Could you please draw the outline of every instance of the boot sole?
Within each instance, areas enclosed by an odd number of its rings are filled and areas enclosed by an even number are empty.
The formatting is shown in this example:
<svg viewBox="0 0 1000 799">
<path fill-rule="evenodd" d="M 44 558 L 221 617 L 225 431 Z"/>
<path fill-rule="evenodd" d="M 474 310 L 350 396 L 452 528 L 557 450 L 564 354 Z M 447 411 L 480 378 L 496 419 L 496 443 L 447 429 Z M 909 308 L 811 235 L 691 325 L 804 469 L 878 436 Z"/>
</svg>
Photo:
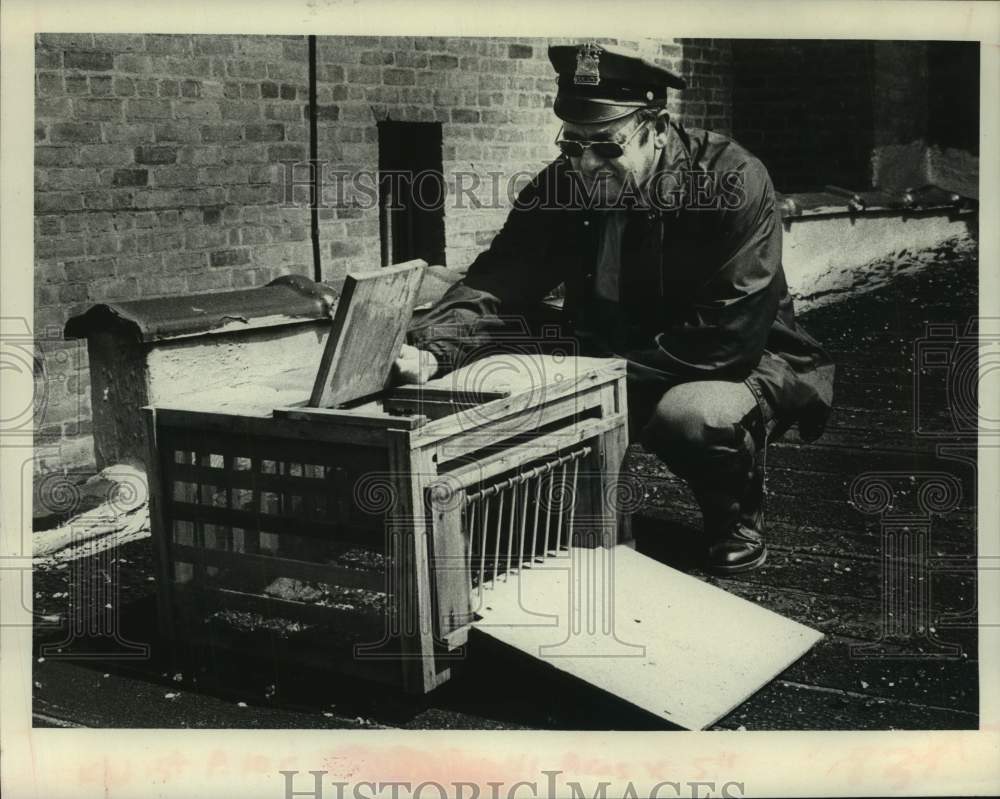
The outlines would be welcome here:
<svg viewBox="0 0 1000 799">
<path fill-rule="evenodd" d="M 706 570 L 716 574 L 725 575 L 729 575 L 741 573 L 756 569 L 763 565 L 767 559 L 767 550 L 765 549 L 757 558 L 752 561 L 732 566 L 725 566 L 707 565 Z"/>
</svg>

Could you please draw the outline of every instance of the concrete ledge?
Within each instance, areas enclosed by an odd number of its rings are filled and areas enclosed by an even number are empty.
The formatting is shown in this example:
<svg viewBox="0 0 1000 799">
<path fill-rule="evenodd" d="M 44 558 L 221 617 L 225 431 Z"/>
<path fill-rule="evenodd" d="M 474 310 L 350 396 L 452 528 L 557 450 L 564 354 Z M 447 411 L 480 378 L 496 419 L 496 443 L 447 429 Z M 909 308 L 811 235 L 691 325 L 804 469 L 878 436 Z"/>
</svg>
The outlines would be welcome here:
<svg viewBox="0 0 1000 799">
<path fill-rule="evenodd" d="M 804 217 L 786 224 L 783 247 L 783 261 L 790 292 L 795 299 L 797 312 L 842 300 L 855 293 L 871 290 L 888 283 L 900 269 L 919 269 L 924 262 L 917 255 L 951 241 L 956 248 L 973 250 L 977 247 L 978 219 L 976 214 L 935 212 L 917 213 L 890 212 L 883 214 L 847 215 Z M 894 257 L 905 252 L 907 259 Z"/>
</svg>

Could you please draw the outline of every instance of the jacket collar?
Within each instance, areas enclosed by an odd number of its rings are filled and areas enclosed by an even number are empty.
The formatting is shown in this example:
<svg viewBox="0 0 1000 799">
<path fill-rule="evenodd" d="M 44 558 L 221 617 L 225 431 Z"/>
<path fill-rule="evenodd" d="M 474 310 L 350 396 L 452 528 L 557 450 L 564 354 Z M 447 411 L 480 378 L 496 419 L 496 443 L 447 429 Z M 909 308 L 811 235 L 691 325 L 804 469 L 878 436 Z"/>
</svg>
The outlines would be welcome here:
<svg viewBox="0 0 1000 799">
<path fill-rule="evenodd" d="M 650 181 L 650 186 L 657 189 L 662 197 L 661 201 L 655 204 L 661 215 L 679 212 L 684 208 L 687 195 L 687 185 L 692 169 L 691 139 L 687 132 L 679 122 L 671 122 L 667 131 L 667 141 L 660 156 L 660 161 Z"/>
</svg>

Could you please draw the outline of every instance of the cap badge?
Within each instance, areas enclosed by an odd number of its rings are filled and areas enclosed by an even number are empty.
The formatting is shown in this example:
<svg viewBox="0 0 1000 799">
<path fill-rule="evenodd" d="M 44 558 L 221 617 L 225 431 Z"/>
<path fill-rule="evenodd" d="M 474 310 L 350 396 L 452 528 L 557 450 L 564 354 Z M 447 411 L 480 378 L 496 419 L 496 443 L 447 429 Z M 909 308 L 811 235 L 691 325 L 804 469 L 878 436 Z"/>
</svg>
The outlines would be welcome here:
<svg viewBox="0 0 1000 799">
<path fill-rule="evenodd" d="M 580 47 L 577 53 L 577 66 L 573 81 L 575 85 L 599 85 L 600 81 L 599 62 L 600 48 L 592 44 L 587 44 Z"/>
</svg>

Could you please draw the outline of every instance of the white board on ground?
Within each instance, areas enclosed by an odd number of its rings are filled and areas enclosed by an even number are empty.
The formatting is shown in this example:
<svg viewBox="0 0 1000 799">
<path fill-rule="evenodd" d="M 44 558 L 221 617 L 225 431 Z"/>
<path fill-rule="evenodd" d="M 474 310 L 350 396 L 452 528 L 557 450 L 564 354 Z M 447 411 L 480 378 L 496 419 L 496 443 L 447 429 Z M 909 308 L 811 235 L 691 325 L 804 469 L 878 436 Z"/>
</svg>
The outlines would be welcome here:
<svg viewBox="0 0 1000 799">
<path fill-rule="evenodd" d="M 822 638 L 822 634 L 620 545 L 610 549 L 573 549 L 524 569 L 485 583 L 481 595 L 474 594 L 474 606 L 480 618 L 474 625 L 480 632 L 616 696 L 679 727 L 696 730 L 712 725 L 781 673 Z"/>
</svg>

